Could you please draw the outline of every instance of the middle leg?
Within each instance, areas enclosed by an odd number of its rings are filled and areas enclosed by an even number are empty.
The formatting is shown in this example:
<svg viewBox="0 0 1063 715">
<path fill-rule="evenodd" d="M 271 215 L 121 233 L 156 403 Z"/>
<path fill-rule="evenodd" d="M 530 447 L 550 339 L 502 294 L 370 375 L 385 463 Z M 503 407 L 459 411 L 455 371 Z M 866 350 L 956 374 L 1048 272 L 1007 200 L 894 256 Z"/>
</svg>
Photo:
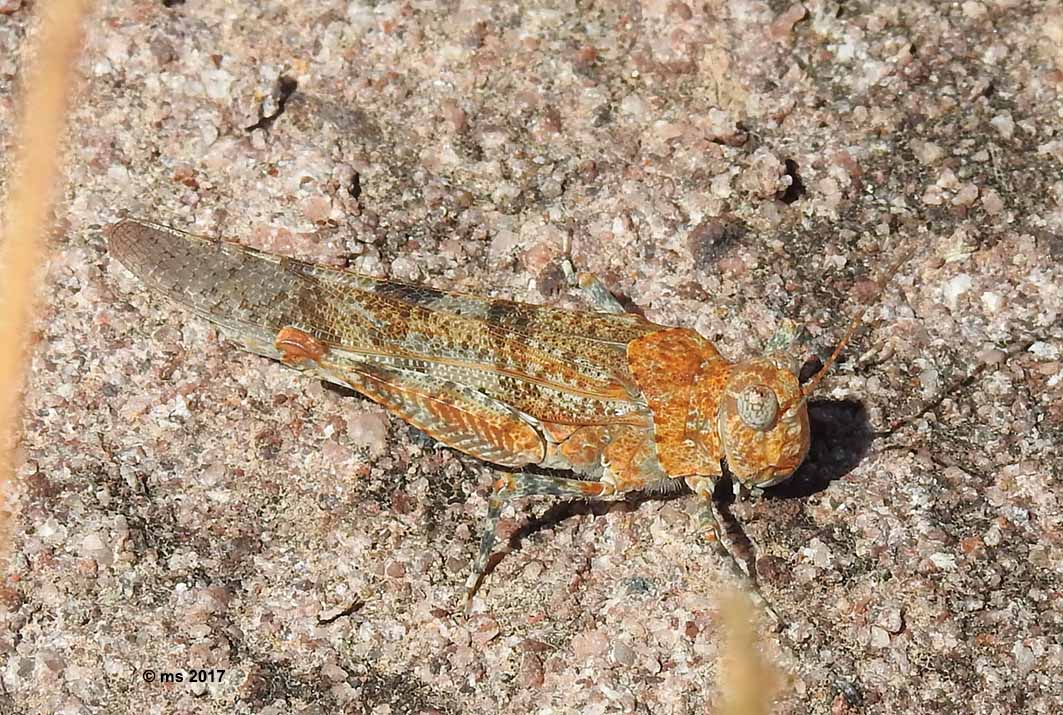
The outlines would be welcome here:
<svg viewBox="0 0 1063 715">
<path fill-rule="evenodd" d="M 597 311 L 605 313 L 619 314 L 626 313 L 625 309 L 595 274 L 586 272 L 576 272 L 570 258 L 566 256 L 561 263 L 561 268 L 564 275 L 569 284 L 578 289 Z"/>
</svg>

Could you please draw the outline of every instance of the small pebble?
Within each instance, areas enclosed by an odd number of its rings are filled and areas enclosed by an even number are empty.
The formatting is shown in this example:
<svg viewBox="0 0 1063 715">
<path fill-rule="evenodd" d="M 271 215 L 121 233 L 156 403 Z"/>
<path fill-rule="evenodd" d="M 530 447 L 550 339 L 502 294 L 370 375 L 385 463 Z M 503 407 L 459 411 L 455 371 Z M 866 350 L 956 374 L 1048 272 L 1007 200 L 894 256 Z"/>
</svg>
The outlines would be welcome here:
<svg viewBox="0 0 1063 715">
<path fill-rule="evenodd" d="M 572 644 L 573 650 L 577 658 L 584 660 L 604 654 L 608 648 L 608 636 L 601 630 L 596 630 L 591 631 L 580 634 L 573 638 Z"/>
<path fill-rule="evenodd" d="M 346 432 L 348 437 L 355 446 L 367 449 L 374 456 L 379 456 L 385 453 L 387 446 L 387 418 L 381 414 L 374 412 L 358 412 L 348 416 L 346 423 Z"/>
</svg>

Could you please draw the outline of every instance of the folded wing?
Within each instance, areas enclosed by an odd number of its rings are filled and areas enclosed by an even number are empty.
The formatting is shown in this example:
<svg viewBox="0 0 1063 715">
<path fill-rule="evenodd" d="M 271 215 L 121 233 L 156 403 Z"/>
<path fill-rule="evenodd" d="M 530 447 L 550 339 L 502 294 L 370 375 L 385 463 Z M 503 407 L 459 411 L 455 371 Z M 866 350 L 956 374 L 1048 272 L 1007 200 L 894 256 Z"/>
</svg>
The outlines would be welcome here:
<svg viewBox="0 0 1063 715">
<path fill-rule="evenodd" d="M 328 348 L 322 357 L 300 367 L 323 378 L 352 387 L 385 406 L 445 444 L 489 461 L 513 466 L 540 461 L 545 447 L 541 424 L 645 424 L 649 409 L 627 368 L 626 346 L 631 340 L 661 328 L 637 316 L 573 312 L 478 297 L 378 279 L 250 249 L 234 243 L 206 239 L 149 222 L 126 219 L 109 230 L 110 252 L 147 285 L 217 325 L 227 337 L 258 354 L 279 359 L 283 357 L 273 343 L 278 332 L 287 327 L 298 329 Z"/>
</svg>

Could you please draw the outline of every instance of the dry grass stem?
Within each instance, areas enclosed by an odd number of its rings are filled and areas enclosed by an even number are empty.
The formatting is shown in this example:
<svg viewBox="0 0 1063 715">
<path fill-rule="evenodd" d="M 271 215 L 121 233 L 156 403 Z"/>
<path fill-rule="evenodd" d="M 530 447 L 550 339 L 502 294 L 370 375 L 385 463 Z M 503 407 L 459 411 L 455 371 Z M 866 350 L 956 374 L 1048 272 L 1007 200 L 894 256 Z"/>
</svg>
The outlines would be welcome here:
<svg viewBox="0 0 1063 715">
<path fill-rule="evenodd" d="M 87 0 L 55 0 L 41 4 L 43 14 L 36 38 L 36 50 L 28 54 L 23 80 L 19 123 L 15 139 L 16 153 L 7 181 L 8 193 L 0 236 L 0 317 L 0 427 L 0 556 L 6 557 L 9 545 L 10 497 L 16 467 L 15 452 L 19 432 L 21 395 L 24 383 L 34 303 L 51 215 L 52 205 L 60 180 L 61 141 L 83 32 L 83 21 L 90 4 Z"/>
</svg>

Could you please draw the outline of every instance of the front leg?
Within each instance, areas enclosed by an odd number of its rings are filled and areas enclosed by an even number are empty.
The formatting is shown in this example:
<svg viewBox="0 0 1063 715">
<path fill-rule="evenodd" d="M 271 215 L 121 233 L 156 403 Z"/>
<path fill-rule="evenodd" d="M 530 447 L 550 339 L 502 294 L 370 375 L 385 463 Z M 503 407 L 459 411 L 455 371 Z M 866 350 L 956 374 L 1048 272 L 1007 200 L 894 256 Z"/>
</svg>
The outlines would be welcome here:
<svg viewBox="0 0 1063 715">
<path fill-rule="evenodd" d="M 724 540 L 720 530 L 720 524 L 714 499 L 716 477 L 692 476 L 685 478 L 686 484 L 697 497 L 700 504 L 698 512 L 698 533 L 704 535 L 704 539 L 711 544 L 719 555 L 729 562 L 732 571 L 737 570 L 744 572 L 724 545 Z"/>
<path fill-rule="evenodd" d="M 756 558 L 750 547 L 740 524 L 723 504 L 714 497 L 715 478 L 703 477 L 689 477 L 684 480 L 701 501 L 698 528 L 735 577 L 747 586 L 754 600 L 778 623 L 779 617 L 760 592 L 756 576 Z M 740 496 L 741 492 L 737 481 L 734 481 L 734 488 L 736 499 Z"/>
</svg>

